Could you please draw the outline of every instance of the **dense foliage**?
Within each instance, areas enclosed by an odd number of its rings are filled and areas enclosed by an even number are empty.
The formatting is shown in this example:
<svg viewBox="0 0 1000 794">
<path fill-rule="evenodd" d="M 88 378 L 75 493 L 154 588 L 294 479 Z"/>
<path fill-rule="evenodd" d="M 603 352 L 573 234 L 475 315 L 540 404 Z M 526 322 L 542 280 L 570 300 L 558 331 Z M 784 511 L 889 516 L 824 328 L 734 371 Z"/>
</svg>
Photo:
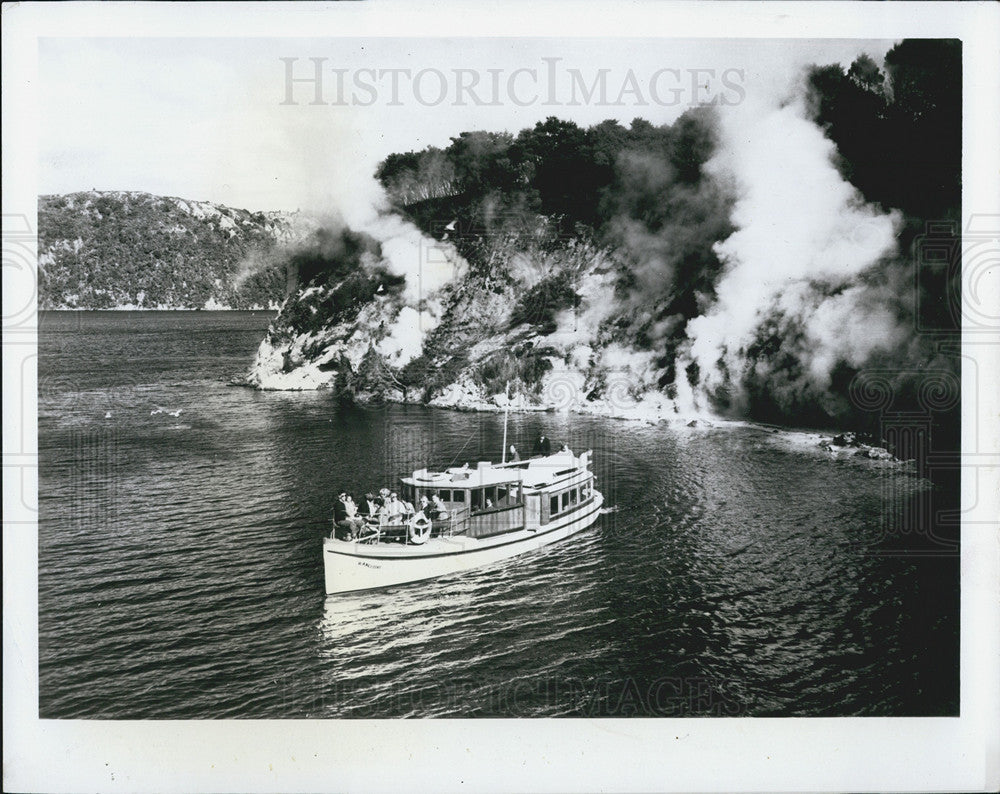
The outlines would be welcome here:
<svg viewBox="0 0 1000 794">
<path fill-rule="evenodd" d="M 481 386 L 484 393 L 490 395 L 503 394 L 508 386 L 516 393 L 538 394 L 543 376 L 552 369 L 551 357 L 555 351 L 537 347 L 528 341 L 507 349 L 498 351 L 488 356 L 476 365 L 472 379 Z"/>
<path fill-rule="evenodd" d="M 295 219 L 276 213 L 257 213 L 210 204 L 133 192 L 87 192 L 40 197 L 38 213 L 39 259 L 39 304 L 41 308 L 109 308 L 127 306 L 146 308 L 201 308 L 214 305 L 235 308 L 267 307 L 282 301 L 287 279 L 282 261 L 274 255 L 279 245 L 295 236 Z"/>
</svg>

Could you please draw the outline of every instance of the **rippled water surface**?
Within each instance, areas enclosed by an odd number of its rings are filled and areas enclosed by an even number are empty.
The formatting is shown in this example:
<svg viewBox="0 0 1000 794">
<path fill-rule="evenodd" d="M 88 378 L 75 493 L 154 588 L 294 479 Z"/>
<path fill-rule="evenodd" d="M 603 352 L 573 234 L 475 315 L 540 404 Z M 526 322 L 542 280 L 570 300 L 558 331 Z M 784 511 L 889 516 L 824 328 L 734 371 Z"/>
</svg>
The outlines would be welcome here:
<svg viewBox="0 0 1000 794">
<path fill-rule="evenodd" d="M 511 441 L 526 449 L 541 430 L 578 450 L 594 448 L 599 487 L 616 510 L 573 539 L 495 566 L 445 579 L 361 594 L 324 597 L 320 544 L 337 488 L 362 492 L 419 466 L 498 457 L 503 418 L 401 405 L 377 409 L 339 408 L 328 393 L 261 393 L 226 385 L 248 365 L 270 317 L 266 313 L 57 313 L 42 316 L 39 373 L 40 510 L 39 549 L 40 715 L 51 718 L 161 718 L 459 716 L 913 715 L 958 713 L 958 567 L 953 548 L 899 529 L 898 517 L 930 503 L 935 487 L 905 470 L 851 458 L 832 460 L 802 435 L 747 425 L 669 428 L 558 414 L 512 415 Z"/>
</svg>

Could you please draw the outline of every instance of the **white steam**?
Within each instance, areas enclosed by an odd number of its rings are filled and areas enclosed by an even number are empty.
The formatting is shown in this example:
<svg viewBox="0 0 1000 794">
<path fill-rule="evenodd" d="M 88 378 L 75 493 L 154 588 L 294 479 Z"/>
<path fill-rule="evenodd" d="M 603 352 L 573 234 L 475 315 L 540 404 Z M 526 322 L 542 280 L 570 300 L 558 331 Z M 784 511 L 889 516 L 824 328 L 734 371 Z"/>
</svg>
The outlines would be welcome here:
<svg viewBox="0 0 1000 794">
<path fill-rule="evenodd" d="M 466 274 L 467 265 L 452 245 L 423 235 L 417 227 L 395 214 L 377 213 L 359 228 L 380 242 L 384 264 L 391 273 L 405 277 L 403 296 L 404 304 L 388 329 L 388 334 L 378 347 L 393 366 L 401 367 L 419 355 L 427 335 L 439 325 L 444 310 L 443 289 Z"/>
<path fill-rule="evenodd" d="M 689 349 L 678 359 L 677 381 L 682 409 L 697 410 L 699 400 L 689 391 L 685 369 L 692 361 L 698 365 L 701 389 L 708 393 L 736 386 L 747 364 L 745 353 L 762 321 L 775 312 L 802 322 L 808 344 L 802 363 L 818 387 L 825 387 L 838 360 L 860 365 L 873 350 L 898 343 L 901 333 L 889 309 L 872 304 L 867 290 L 857 285 L 857 277 L 885 256 L 893 255 L 898 217 L 865 203 L 856 189 L 843 179 L 834 165 L 835 146 L 807 116 L 802 99 L 780 106 L 747 105 L 721 116 L 720 149 L 707 166 L 716 177 L 733 179 L 739 193 L 731 218 L 738 231 L 714 247 L 725 268 L 716 286 L 717 302 L 704 314 L 688 322 Z"/>
</svg>

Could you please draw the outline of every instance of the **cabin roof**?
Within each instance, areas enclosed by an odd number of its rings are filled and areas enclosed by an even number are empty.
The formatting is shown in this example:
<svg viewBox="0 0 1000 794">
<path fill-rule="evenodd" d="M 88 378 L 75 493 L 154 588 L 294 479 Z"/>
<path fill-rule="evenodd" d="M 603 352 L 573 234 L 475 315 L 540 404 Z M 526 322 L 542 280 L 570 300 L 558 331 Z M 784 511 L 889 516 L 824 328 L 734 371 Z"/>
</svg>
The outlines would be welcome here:
<svg viewBox="0 0 1000 794">
<path fill-rule="evenodd" d="M 584 461 L 568 451 L 502 464 L 494 464 L 482 461 L 475 466 L 454 467 L 441 471 L 418 470 L 408 477 L 400 478 L 403 483 L 421 488 L 475 488 L 520 482 L 528 486 L 549 482 L 560 475 L 586 465 Z"/>
</svg>

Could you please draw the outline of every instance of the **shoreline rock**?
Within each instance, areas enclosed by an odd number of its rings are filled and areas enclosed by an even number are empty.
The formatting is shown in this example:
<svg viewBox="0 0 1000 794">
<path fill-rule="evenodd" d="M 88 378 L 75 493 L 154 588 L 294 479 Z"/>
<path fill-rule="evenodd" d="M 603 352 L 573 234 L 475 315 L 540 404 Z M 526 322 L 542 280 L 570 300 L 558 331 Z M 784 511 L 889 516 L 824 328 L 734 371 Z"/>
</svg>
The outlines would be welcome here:
<svg viewBox="0 0 1000 794">
<path fill-rule="evenodd" d="M 881 444 L 869 444 L 861 441 L 856 433 L 850 431 L 836 434 L 831 437 L 821 437 L 817 445 L 821 448 L 835 457 L 839 457 L 843 454 L 853 450 L 851 457 L 899 463 L 905 462 L 897 458 L 884 446 L 885 440 L 881 440 Z"/>
</svg>

